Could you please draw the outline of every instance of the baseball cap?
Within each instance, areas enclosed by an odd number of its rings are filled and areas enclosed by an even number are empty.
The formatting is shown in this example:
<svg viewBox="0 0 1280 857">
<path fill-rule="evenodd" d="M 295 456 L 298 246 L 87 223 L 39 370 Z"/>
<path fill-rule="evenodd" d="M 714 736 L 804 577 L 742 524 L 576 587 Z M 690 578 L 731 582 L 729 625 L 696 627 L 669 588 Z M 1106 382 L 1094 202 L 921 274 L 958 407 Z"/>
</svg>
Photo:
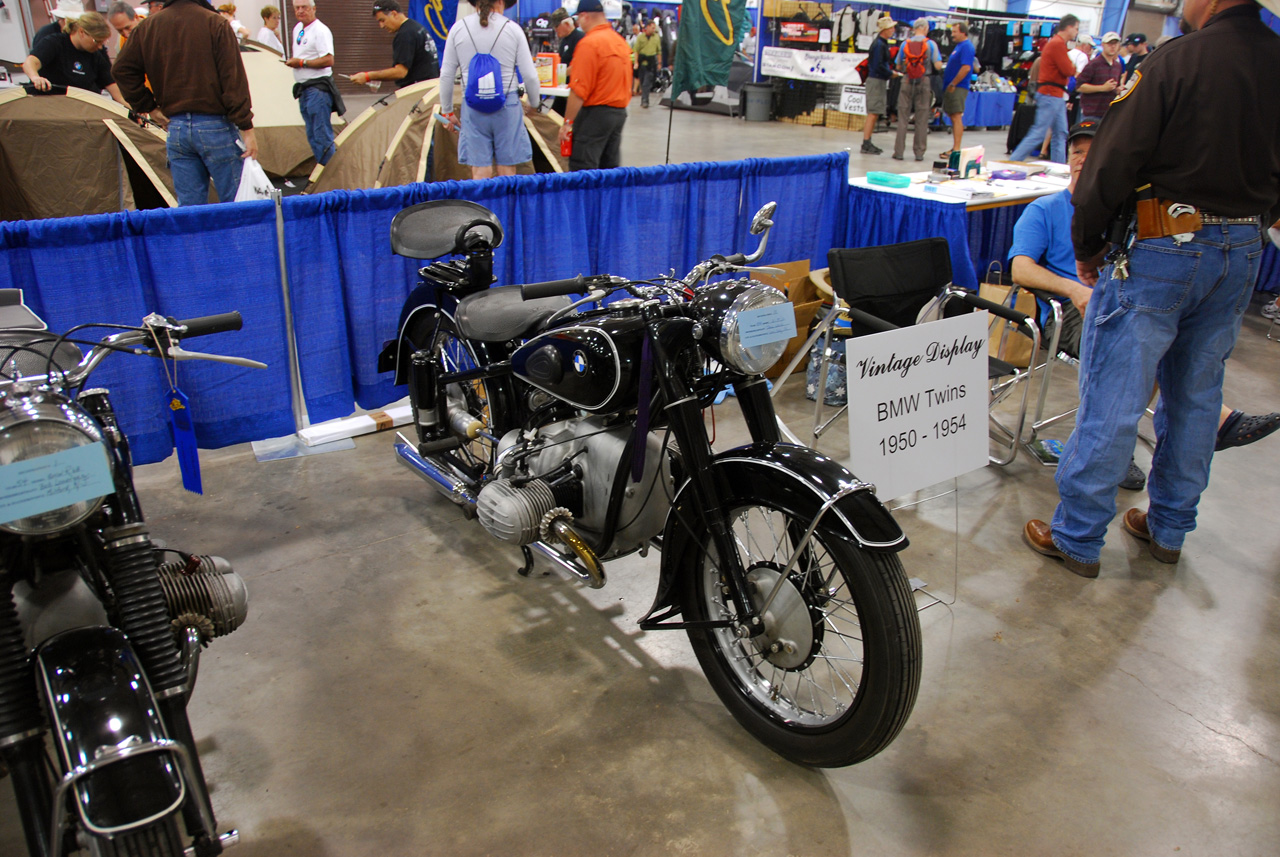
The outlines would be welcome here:
<svg viewBox="0 0 1280 857">
<path fill-rule="evenodd" d="M 600 0 L 580 0 L 577 10 L 578 14 L 595 12 L 604 13 L 604 8 Z"/>
<path fill-rule="evenodd" d="M 1102 38 L 1102 43 L 1109 43 L 1114 41 L 1119 42 L 1123 40 L 1119 33 L 1112 31 L 1106 33 Z"/>
<path fill-rule="evenodd" d="M 1080 34 L 1076 40 L 1077 44 L 1087 44 L 1091 46 L 1094 44 L 1093 38 L 1087 34 Z"/>
<path fill-rule="evenodd" d="M 1132 33 L 1126 38 L 1125 43 L 1131 45 L 1143 44 L 1147 42 L 1147 37 L 1141 33 Z"/>
<path fill-rule="evenodd" d="M 1096 133 L 1100 123 L 1096 120 L 1086 119 L 1075 124 L 1070 130 L 1067 139 L 1068 144 L 1078 137 L 1093 137 Z"/>
<path fill-rule="evenodd" d="M 552 12 L 549 19 L 552 27 L 558 27 L 559 25 L 570 17 L 566 10 L 562 6 Z"/>
</svg>

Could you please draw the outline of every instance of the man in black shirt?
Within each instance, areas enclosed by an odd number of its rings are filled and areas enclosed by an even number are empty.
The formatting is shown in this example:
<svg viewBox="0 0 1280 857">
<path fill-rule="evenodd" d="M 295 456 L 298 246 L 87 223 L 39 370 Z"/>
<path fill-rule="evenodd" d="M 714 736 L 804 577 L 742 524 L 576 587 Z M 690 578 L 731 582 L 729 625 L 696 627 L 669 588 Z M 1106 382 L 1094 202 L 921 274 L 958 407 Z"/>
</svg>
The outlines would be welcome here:
<svg viewBox="0 0 1280 857">
<path fill-rule="evenodd" d="M 1194 31 L 1147 56 L 1106 112 L 1073 195 L 1072 235 L 1079 281 L 1094 289 L 1086 310 L 1081 352 L 1081 393 L 1076 425 L 1055 473 L 1061 500 L 1051 522 L 1028 521 L 1023 536 L 1035 551 L 1063 560 L 1069 571 L 1095 578 L 1107 527 L 1116 512 L 1116 487 L 1127 470 L 1139 422 L 1157 379 L 1162 397 L 1154 419 L 1157 441 L 1148 483 L 1149 509 L 1128 509 L 1121 523 L 1160 562 L 1177 563 L 1186 534 L 1195 528 L 1198 502 L 1208 480 L 1220 415 L 1224 371 L 1254 289 L 1265 229 L 1280 217 L 1280 59 L 1280 37 L 1262 22 L 1256 0 L 1185 0 L 1184 17 Z M 1270 9 L 1280 13 L 1280 0 L 1261 0 Z M 1108 238 L 1119 239 L 1107 254 Z M 1123 238 L 1112 228 L 1118 219 Z"/>
<path fill-rule="evenodd" d="M 422 24 L 405 16 L 397 0 L 376 0 L 373 6 L 373 15 L 379 27 L 393 35 L 393 66 L 385 69 L 353 74 L 350 79 L 356 83 L 367 83 L 372 80 L 394 80 L 399 88 L 439 77 L 439 65 L 435 42 Z"/>
<path fill-rule="evenodd" d="M 110 30 L 104 18 L 96 13 L 85 13 L 70 21 L 67 31 L 48 35 L 38 41 L 22 66 L 35 89 L 46 92 L 53 86 L 75 87 L 97 93 L 106 89 L 113 99 L 127 106 L 111 73 L 111 64 L 103 45 L 110 36 Z"/>
</svg>

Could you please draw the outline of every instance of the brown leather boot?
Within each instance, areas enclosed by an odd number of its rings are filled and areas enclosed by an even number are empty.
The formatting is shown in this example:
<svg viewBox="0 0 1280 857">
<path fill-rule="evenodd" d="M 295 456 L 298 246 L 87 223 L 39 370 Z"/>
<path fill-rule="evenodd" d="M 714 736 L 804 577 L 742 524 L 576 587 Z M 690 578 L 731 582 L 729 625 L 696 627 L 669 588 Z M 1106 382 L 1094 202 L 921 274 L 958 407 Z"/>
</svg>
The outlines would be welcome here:
<svg viewBox="0 0 1280 857">
<path fill-rule="evenodd" d="M 1133 507 L 1124 514 L 1122 522 L 1123 528 L 1134 537 L 1147 543 L 1149 551 L 1154 558 L 1161 562 L 1171 564 L 1177 563 L 1180 558 L 1180 550 L 1172 550 L 1161 546 L 1155 542 L 1147 527 L 1147 513 Z"/>
<path fill-rule="evenodd" d="M 1053 542 L 1051 528 L 1048 523 L 1034 519 L 1025 524 L 1023 533 L 1024 539 L 1033 550 L 1040 554 L 1061 560 L 1067 569 L 1073 573 L 1086 578 L 1095 578 L 1099 576 L 1100 562 L 1084 563 L 1076 560 L 1062 552 Z"/>
</svg>

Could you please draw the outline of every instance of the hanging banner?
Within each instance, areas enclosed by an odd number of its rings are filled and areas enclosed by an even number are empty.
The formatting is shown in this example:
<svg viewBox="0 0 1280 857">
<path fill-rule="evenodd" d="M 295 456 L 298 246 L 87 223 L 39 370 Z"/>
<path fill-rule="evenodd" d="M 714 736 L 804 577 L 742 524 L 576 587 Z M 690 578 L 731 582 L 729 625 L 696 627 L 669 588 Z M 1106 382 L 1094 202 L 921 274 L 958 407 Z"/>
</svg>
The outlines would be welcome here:
<svg viewBox="0 0 1280 857">
<path fill-rule="evenodd" d="M 456 19 L 458 0 L 413 0 L 408 5 L 408 16 L 424 25 L 436 44 L 438 57 L 442 59 L 444 55 L 445 43 L 449 31 Z"/>
<path fill-rule="evenodd" d="M 675 98 L 683 92 L 695 92 L 703 87 L 727 86 L 734 55 L 739 45 L 749 32 L 746 0 L 684 0 L 681 10 L 671 97 Z"/>
<path fill-rule="evenodd" d="M 859 85 L 863 83 L 856 67 L 868 58 L 866 53 L 831 53 L 795 50 L 776 47 L 763 47 L 760 74 L 767 76 L 816 81 L 827 83 Z"/>
</svg>

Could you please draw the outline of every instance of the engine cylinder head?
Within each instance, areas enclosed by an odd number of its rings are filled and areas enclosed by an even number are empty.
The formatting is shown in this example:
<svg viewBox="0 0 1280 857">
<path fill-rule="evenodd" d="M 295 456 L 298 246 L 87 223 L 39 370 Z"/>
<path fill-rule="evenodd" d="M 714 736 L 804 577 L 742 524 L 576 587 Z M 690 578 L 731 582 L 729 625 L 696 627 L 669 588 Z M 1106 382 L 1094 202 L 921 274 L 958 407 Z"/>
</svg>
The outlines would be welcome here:
<svg viewBox="0 0 1280 857">
<path fill-rule="evenodd" d="M 243 579 L 232 571 L 226 561 L 217 557 L 199 557 L 200 565 L 195 573 L 182 574 L 185 565 L 180 562 L 161 565 L 159 576 L 170 615 L 174 617 L 195 615 L 206 618 L 211 626 L 213 638 L 227 635 L 240 626 L 248 615 L 248 593 Z M 202 628 L 202 634 L 210 631 L 207 626 Z"/>
<path fill-rule="evenodd" d="M 543 480 L 533 480 L 520 487 L 513 485 L 509 479 L 502 478 L 491 482 L 482 489 L 477 499 L 477 515 L 484 528 L 493 536 L 509 543 L 523 546 L 539 539 L 539 529 L 544 515 L 557 505 L 554 493 L 549 485 Z"/>
</svg>

